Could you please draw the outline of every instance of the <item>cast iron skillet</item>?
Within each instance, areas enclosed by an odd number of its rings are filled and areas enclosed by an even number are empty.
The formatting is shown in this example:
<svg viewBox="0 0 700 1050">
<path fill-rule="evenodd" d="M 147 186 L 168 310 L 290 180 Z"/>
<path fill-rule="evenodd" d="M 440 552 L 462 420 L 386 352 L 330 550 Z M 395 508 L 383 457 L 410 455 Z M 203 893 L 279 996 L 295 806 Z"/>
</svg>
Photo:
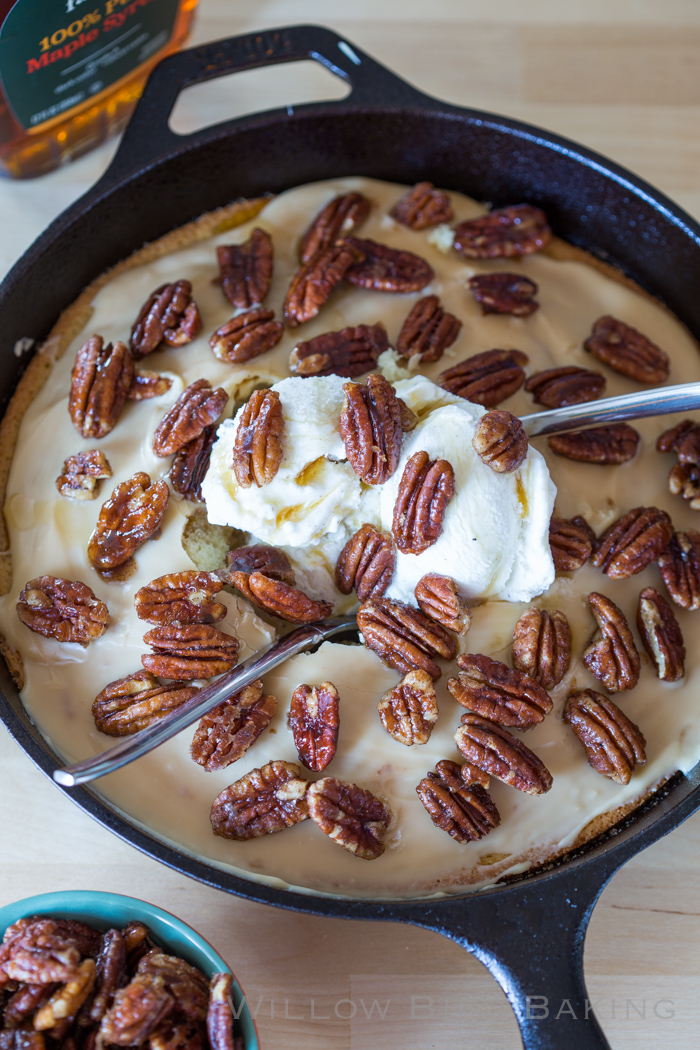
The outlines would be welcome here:
<svg viewBox="0 0 700 1050">
<path fill-rule="evenodd" d="M 558 137 L 513 121 L 449 105 L 425 96 L 329 30 L 318 27 L 292 27 L 221 41 L 174 55 L 156 68 L 109 170 L 90 192 L 58 218 L 17 263 L 0 289 L 0 379 L 7 401 L 22 367 L 11 351 L 20 337 L 44 338 L 60 311 L 91 279 L 147 241 L 235 198 L 278 192 L 302 183 L 357 173 L 410 184 L 425 179 L 499 205 L 533 200 L 544 208 L 556 233 L 615 264 L 666 303 L 700 341 L 700 227 L 672 203 L 638 179 L 599 156 Z M 582 970 L 584 934 L 593 907 L 607 881 L 630 857 L 674 828 L 700 806 L 700 766 L 688 777 L 677 776 L 623 823 L 565 861 L 480 894 L 425 901 L 344 900 L 286 891 L 236 877 L 174 850 L 128 822 L 85 787 L 68 792 L 76 803 L 104 826 L 154 858 L 205 883 L 254 900 L 321 915 L 411 923 L 446 935 L 477 955 L 502 986 L 517 1016 L 525 1048 L 597 1048 L 609 1046 L 588 1005 Z M 186 86 L 242 69 L 312 57 L 349 83 L 353 90 L 347 99 L 240 118 L 184 137 L 170 132 L 166 122 L 179 93 Z M 22 748 L 48 776 L 62 762 L 31 724 L 3 664 L 0 716 Z"/>
</svg>

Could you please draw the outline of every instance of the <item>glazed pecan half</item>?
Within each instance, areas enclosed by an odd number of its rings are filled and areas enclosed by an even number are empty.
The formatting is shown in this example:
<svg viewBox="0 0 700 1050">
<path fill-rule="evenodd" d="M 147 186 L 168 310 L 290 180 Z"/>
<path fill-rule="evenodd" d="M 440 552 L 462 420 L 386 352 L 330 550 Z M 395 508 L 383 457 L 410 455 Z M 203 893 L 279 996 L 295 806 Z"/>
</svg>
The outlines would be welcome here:
<svg viewBox="0 0 700 1050">
<path fill-rule="evenodd" d="M 234 443 L 232 467 L 239 485 L 248 489 L 254 482 L 257 488 L 269 484 L 277 474 L 283 455 L 284 418 L 279 393 L 270 389 L 254 390 L 239 416 Z"/>
<path fill-rule="evenodd" d="M 303 591 L 276 579 L 272 579 L 260 571 L 256 571 L 249 574 L 241 571 L 234 571 L 229 574 L 229 582 L 241 592 L 246 599 L 267 612 L 293 623 L 315 623 L 330 615 L 332 611 L 332 605 L 325 601 L 316 601 L 307 596 Z"/>
<path fill-rule="evenodd" d="M 488 408 L 492 408 L 516 392 L 525 382 L 525 373 L 523 367 L 528 361 L 528 356 L 517 350 L 506 350 L 494 349 L 474 355 L 457 365 L 441 373 L 438 384 L 447 391 Z"/>
<path fill-rule="evenodd" d="M 307 793 L 309 815 L 319 828 L 335 842 L 353 855 L 366 860 L 375 859 L 383 853 L 385 848 L 383 840 L 391 819 L 391 814 L 385 804 L 371 792 L 354 784 L 341 781 L 331 777 L 325 777 L 309 786 Z"/>
<path fill-rule="evenodd" d="M 112 476 L 111 467 L 103 452 L 99 450 L 92 450 L 84 452 L 80 452 L 69 457 L 64 461 L 61 475 L 56 480 L 56 485 L 59 492 L 66 497 L 79 500 L 91 500 L 96 499 L 99 491 L 99 482 Z"/>
<path fill-rule="evenodd" d="M 158 457 L 165 457 L 180 450 L 189 442 L 200 435 L 205 429 L 219 419 L 228 401 L 228 394 L 222 387 L 213 389 L 207 379 L 199 379 L 188 386 L 162 418 L 154 434 L 153 450 Z"/>
<path fill-rule="evenodd" d="M 156 289 L 142 307 L 131 331 L 130 342 L 131 351 L 135 358 L 142 358 L 165 344 L 174 347 L 178 347 L 190 343 L 201 327 L 201 320 L 197 306 L 191 296 L 192 288 L 188 280 L 179 280 L 173 283 L 165 284 Z"/>
<path fill-rule="evenodd" d="M 528 204 L 519 204 L 492 210 L 488 215 L 460 223 L 455 229 L 454 247 L 462 255 L 468 258 L 490 258 L 519 256 L 539 251 L 546 246 L 551 238 L 551 231 L 545 215 L 540 209 Z"/>
<path fill-rule="evenodd" d="M 441 534 L 447 506 L 454 493 L 454 472 L 450 463 L 443 459 L 431 460 L 427 452 L 419 451 L 408 460 L 398 487 L 392 522 L 392 531 L 398 548 L 404 553 L 419 554 L 435 543 Z"/>
<path fill-rule="evenodd" d="M 640 572 L 659 557 L 673 535 L 673 526 L 668 513 L 655 507 L 638 507 L 628 512 L 607 528 L 597 541 L 591 560 L 592 564 L 601 569 L 610 579 L 624 579 Z"/>
<path fill-rule="evenodd" d="M 260 544 L 240 547 L 226 553 L 226 569 L 219 572 L 225 582 L 231 583 L 231 577 L 233 573 L 238 572 L 249 574 L 259 572 L 272 579 L 281 581 L 290 585 L 295 584 L 295 574 L 287 555 L 282 551 L 274 547 Z"/>
<path fill-rule="evenodd" d="M 49 999 L 41 1005 L 34 1015 L 32 1022 L 33 1029 L 38 1032 L 46 1031 L 50 1035 L 60 1038 L 61 1033 L 70 1027 L 94 986 L 96 972 L 95 961 L 91 958 L 86 958 L 81 961 L 75 973 L 51 995 Z"/>
<path fill-rule="evenodd" d="M 383 595 L 389 585 L 394 572 L 396 557 L 392 534 L 378 531 L 372 524 L 365 523 L 348 541 L 341 552 L 335 568 L 335 578 L 338 589 L 344 594 L 350 594 L 354 587 L 360 601 Z"/>
<path fill-rule="evenodd" d="M 163 575 L 137 591 L 133 600 L 138 618 L 155 625 L 205 623 L 218 623 L 226 614 L 226 605 L 213 600 L 224 585 L 215 573 L 193 570 L 186 570 Z"/>
<path fill-rule="evenodd" d="M 289 367 L 292 373 L 301 377 L 337 375 L 349 378 L 357 377 L 375 368 L 379 357 L 388 347 L 388 336 L 382 324 L 351 326 L 335 332 L 324 333 L 309 340 L 297 344 L 290 354 Z"/>
<path fill-rule="evenodd" d="M 675 451 L 681 463 L 700 464 L 700 424 L 687 419 L 661 434 L 657 441 L 656 447 L 658 451 L 663 453 Z"/>
<path fill-rule="evenodd" d="M 475 713 L 465 712 L 461 719 L 462 724 L 455 734 L 456 745 L 469 763 L 509 785 L 530 794 L 543 794 L 553 786 L 551 773 L 536 755 L 504 727 Z"/>
<path fill-rule="evenodd" d="M 321 250 L 304 263 L 292 280 L 284 302 L 283 313 L 288 327 L 295 327 L 315 317 L 345 275 L 348 269 L 359 257 L 358 251 L 345 240 L 339 240 L 329 247 Z"/>
<path fill-rule="evenodd" d="M 571 631 L 567 617 L 559 610 L 546 611 L 532 607 L 521 615 L 514 627 L 512 652 L 513 662 L 516 668 L 536 681 L 546 690 L 551 690 L 561 682 L 569 667 L 571 654 Z"/>
<path fill-rule="evenodd" d="M 407 746 L 427 744 L 438 717 L 437 701 L 432 678 L 427 672 L 418 670 L 407 673 L 398 684 L 382 696 L 377 708 L 383 725 L 389 734 L 400 743 Z"/>
<path fill-rule="evenodd" d="M 640 442 L 640 435 L 634 428 L 624 423 L 596 427 L 554 435 L 548 438 L 548 444 L 554 453 L 576 461 L 606 465 L 615 465 L 629 461 L 635 456 Z"/>
<path fill-rule="evenodd" d="M 668 480 L 669 491 L 674 495 L 679 495 L 688 502 L 688 507 L 692 510 L 700 510 L 700 465 L 693 463 L 686 462 L 674 464 L 669 473 Z"/>
<path fill-rule="evenodd" d="M 277 700 L 273 695 L 264 695 L 262 680 L 256 680 L 233 694 L 201 718 L 193 737 L 190 749 L 191 757 L 207 771 L 214 771 L 225 768 L 243 756 L 269 724 L 276 710 Z"/>
<path fill-rule="evenodd" d="M 336 752 L 339 726 L 339 697 L 336 687 L 330 682 L 324 682 L 317 686 L 301 684 L 294 690 L 288 715 L 288 722 L 299 757 L 304 766 L 313 771 L 319 772 L 324 770 L 332 760 Z"/>
<path fill-rule="evenodd" d="M 229 973 L 214 973 L 210 980 L 209 1002 L 207 1013 L 207 1036 L 211 1050 L 237 1050 L 236 1046 L 237 1038 L 233 1036 L 234 1020 L 234 993 L 233 976 Z"/>
<path fill-rule="evenodd" d="M 591 335 L 584 343 L 584 348 L 617 372 L 639 382 L 657 384 L 664 382 L 669 375 L 669 360 L 667 354 L 636 329 L 611 316 L 603 316 L 595 322 Z"/>
<path fill-rule="evenodd" d="M 451 760 L 441 760 L 436 765 L 435 772 L 429 772 L 416 788 L 419 798 L 436 826 L 445 831 L 458 842 L 464 843 L 480 839 L 500 824 L 501 819 L 498 810 L 488 794 L 480 784 L 467 784 L 462 777 L 460 766 Z"/>
<path fill-rule="evenodd" d="M 20 919 L 6 929 L 0 949 L 2 964 L 0 971 L 4 985 L 9 981 L 45 986 L 68 981 L 77 974 L 82 955 L 94 953 L 99 943 L 99 933 L 79 921 L 36 917 Z"/>
<path fill-rule="evenodd" d="M 151 654 L 145 654 L 140 658 L 144 668 L 161 678 L 185 681 L 219 675 L 232 668 L 236 663 L 240 645 L 237 639 L 208 624 L 171 624 L 153 628 L 144 635 L 144 642 L 155 651 Z"/>
<path fill-rule="evenodd" d="M 609 692 L 618 692 L 631 689 L 637 684 L 640 667 L 640 661 L 633 637 L 623 613 L 609 598 L 597 592 L 592 592 L 588 598 L 590 609 L 599 625 L 583 653 L 582 658 L 585 665 L 593 675 L 605 685 Z"/>
<path fill-rule="evenodd" d="M 550 547 L 556 571 L 574 571 L 582 567 L 590 557 L 596 541 L 595 534 L 583 517 L 578 516 L 568 520 L 553 516 L 550 522 L 549 531 Z"/>
<path fill-rule="evenodd" d="M 344 383 L 344 402 L 339 421 L 339 430 L 344 443 L 347 457 L 356 475 L 367 485 L 383 484 L 394 474 L 399 462 L 403 436 L 402 415 L 402 405 L 392 385 L 381 375 L 373 373 L 367 377 L 366 384 Z"/>
<path fill-rule="evenodd" d="M 17 614 L 21 622 L 35 632 L 62 642 L 76 642 L 84 647 L 104 634 L 110 622 L 109 612 L 105 604 L 97 598 L 91 588 L 81 582 L 45 575 L 29 581 L 21 592 L 16 606 Z"/>
<path fill-rule="evenodd" d="M 275 760 L 260 768 L 255 769 L 222 791 L 212 803 L 210 817 L 213 833 L 218 836 L 243 841 L 279 832 L 303 820 L 308 819 L 309 814 L 306 798 L 308 783 L 303 777 L 300 767 L 290 762 Z"/>
<path fill-rule="evenodd" d="M 166 376 L 150 370 L 143 370 L 139 372 L 135 372 L 126 398 L 137 402 L 159 397 L 166 393 L 172 387 L 172 379 Z"/>
<path fill-rule="evenodd" d="M 484 315 L 492 313 L 505 314 L 521 317 L 529 316 L 538 309 L 539 304 L 534 298 L 538 291 L 538 285 L 529 278 L 516 274 L 503 272 L 475 275 L 469 279 L 468 285 L 474 296 L 476 302 L 480 304 Z"/>
<path fill-rule="evenodd" d="M 524 389 L 531 394 L 536 402 L 548 408 L 556 408 L 588 402 L 601 396 L 604 391 L 606 383 L 605 377 L 600 373 L 574 366 L 564 366 L 538 372 L 526 380 Z"/>
<path fill-rule="evenodd" d="M 192 502 L 203 502 L 201 486 L 209 466 L 212 447 L 216 440 L 217 426 L 211 425 L 203 430 L 201 434 L 189 441 L 181 448 L 176 453 L 168 475 L 173 488 L 178 494 Z"/>
<path fill-rule="evenodd" d="M 659 557 L 658 563 L 662 578 L 674 603 L 683 609 L 692 610 L 700 608 L 700 533 L 693 529 L 689 529 L 684 532 L 675 532 L 666 548 Z"/>
<path fill-rule="evenodd" d="M 457 678 L 448 679 L 447 688 L 455 700 L 467 709 L 502 725 L 520 729 L 527 729 L 543 720 L 552 708 L 552 701 L 545 689 L 527 674 L 517 669 L 512 669 L 503 663 L 482 654 L 467 654 L 458 656 L 457 663 L 461 670 Z"/>
<path fill-rule="evenodd" d="M 453 216 L 449 195 L 443 191 L 435 189 L 432 183 L 425 181 L 415 185 L 402 196 L 390 210 L 390 215 L 398 222 L 415 230 L 421 230 L 443 223 L 449 223 Z"/>
<path fill-rule="evenodd" d="M 163 686 L 154 675 L 146 670 L 141 670 L 108 684 L 96 697 L 92 706 L 92 713 L 97 729 L 106 735 L 118 737 L 134 734 L 159 720 L 178 708 L 199 691 L 197 687 L 187 686 L 178 681 Z"/>
<path fill-rule="evenodd" d="M 397 249 L 371 240 L 349 237 L 346 242 L 363 258 L 348 267 L 344 275 L 345 280 L 355 286 L 370 290 L 402 294 L 419 291 L 427 285 L 436 275 L 428 263 L 421 257 L 409 251 Z"/>
<path fill-rule="evenodd" d="M 255 305 L 263 302 L 269 290 L 273 268 L 273 243 L 269 233 L 259 228 L 255 228 L 246 242 L 239 245 L 217 246 L 217 258 L 220 271 L 220 279 L 222 291 L 231 304 L 238 309 L 246 310 Z"/>
<path fill-rule="evenodd" d="M 527 456 L 528 448 L 528 437 L 519 418 L 504 410 L 496 409 L 485 413 L 478 421 L 472 441 L 472 445 L 482 461 L 496 473 L 512 473 L 520 467 Z"/>
<path fill-rule="evenodd" d="M 644 647 L 654 663 L 657 675 L 662 681 L 677 681 L 684 677 L 685 646 L 682 633 L 675 615 L 668 603 L 654 588 L 648 587 L 643 589 L 639 596 L 637 611 L 637 625 Z"/>
<path fill-rule="evenodd" d="M 72 371 L 68 408 L 71 420 L 74 426 L 84 438 L 101 438 L 107 435 L 117 423 L 134 377 L 134 367 L 132 358 L 127 347 L 121 342 L 105 344 L 101 336 L 94 335 L 79 349 Z"/>
<path fill-rule="evenodd" d="M 455 633 L 463 635 L 468 632 L 471 622 L 471 614 L 464 600 L 459 595 L 455 581 L 449 577 L 434 573 L 428 573 L 421 578 L 415 588 L 414 593 L 418 606 L 429 617 Z"/>
<path fill-rule="evenodd" d="M 570 725 L 584 748 L 589 764 L 599 773 L 620 784 L 627 784 L 637 764 L 645 764 L 645 740 L 638 726 L 629 719 L 611 699 L 591 689 L 570 695 L 567 699 L 561 719 Z"/>
<path fill-rule="evenodd" d="M 283 324 L 274 320 L 274 314 L 272 310 L 259 307 L 239 314 L 224 324 L 210 337 L 209 344 L 216 357 L 233 364 L 240 364 L 256 357 L 277 345 L 284 334 Z"/>
<path fill-rule="evenodd" d="M 439 656 L 446 659 L 453 659 L 456 653 L 455 642 L 446 630 L 419 610 L 399 601 L 386 598 L 372 598 L 361 605 L 357 615 L 358 625 L 366 646 L 378 655 L 383 661 L 403 674 L 413 670 L 424 670 L 434 679 L 440 678 L 441 671 L 434 659 Z"/>
<path fill-rule="evenodd" d="M 88 546 L 89 560 L 96 569 L 104 573 L 124 565 L 138 548 L 159 529 L 169 499 L 169 489 L 164 481 L 151 482 L 149 475 L 144 472 L 137 472 L 132 477 L 116 486 L 110 498 L 103 504 Z"/>
<path fill-rule="evenodd" d="M 431 295 L 417 301 L 404 322 L 397 340 L 396 347 L 398 354 L 404 358 L 424 364 L 436 361 L 442 357 L 444 350 L 453 344 L 457 338 L 462 327 L 462 322 L 457 318 L 443 309 L 437 296 Z"/>
<path fill-rule="evenodd" d="M 350 192 L 334 198 L 323 207 L 303 236 L 300 247 L 300 261 L 305 264 L 319 252 L 330 248 L 340 239 L 354 231 L 366 220 L 371 208 L 370 201 L 360 193 Z"/>
</svg>

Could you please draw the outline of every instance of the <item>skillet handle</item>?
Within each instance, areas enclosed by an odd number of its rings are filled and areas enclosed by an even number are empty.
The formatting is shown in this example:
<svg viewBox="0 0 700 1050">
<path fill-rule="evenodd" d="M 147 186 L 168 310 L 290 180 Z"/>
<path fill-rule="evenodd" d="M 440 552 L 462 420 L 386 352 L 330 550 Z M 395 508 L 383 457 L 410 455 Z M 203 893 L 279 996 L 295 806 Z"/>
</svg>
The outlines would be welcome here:
<svg viewBox="0 0 700 1050">
<path fill-rule="evenodd" d="M 307 104 L 294 108 L 323 110 L 347 106 L 385 107 L 425 106 L 431 100 L 358 48 L 331 30 L 320 26 L 308 25 L 272 29 L 213 42 L 179 52 L 161 61 L 151 73 L 110 167 L 95 188 L 102 190 L 146 167 L 160 157 L 181 148 L 193 146 L 203 139 L 261 119 L 261 113 L 243 116 L 185 135 L 176 134 L 169 127 L 168 120 L 179 95 L 184 88 L 235 72 L 282 63 L 313 59 L 350 84 L 352 93 L 346 99 Z"/>
</svg>

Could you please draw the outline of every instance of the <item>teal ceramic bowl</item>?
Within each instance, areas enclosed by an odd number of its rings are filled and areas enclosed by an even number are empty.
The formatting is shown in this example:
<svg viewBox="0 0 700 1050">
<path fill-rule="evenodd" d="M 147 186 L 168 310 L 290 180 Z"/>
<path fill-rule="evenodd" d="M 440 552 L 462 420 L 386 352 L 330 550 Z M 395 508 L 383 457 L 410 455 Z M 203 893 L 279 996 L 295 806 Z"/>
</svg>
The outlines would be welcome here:
<svg viewBox="0 0 700 1050">
<path fill-rule="evenodd" d="M 97 928 L 123 927 L 130 921 L 139 920 L 149 927 L 156 942 L 169 954 L 179 956 L 209 976 L 217 972 L 231 972 L 230 968 L 209 943 L 190 927 L 171 914 L 147 902 L 113 893 L 86 890 L 55 892 L 34 896 L 0 907 L 0 938 L 8 926 L 21 918 L 38 915 L 80 920 Z M 234 976 L 233 987 L 234 1012 L 238 1015 L 238 1031 L 243 1037 L 245 1050 L 260 1050 L 257 1031 L 242 990 Z"/>
</svg>

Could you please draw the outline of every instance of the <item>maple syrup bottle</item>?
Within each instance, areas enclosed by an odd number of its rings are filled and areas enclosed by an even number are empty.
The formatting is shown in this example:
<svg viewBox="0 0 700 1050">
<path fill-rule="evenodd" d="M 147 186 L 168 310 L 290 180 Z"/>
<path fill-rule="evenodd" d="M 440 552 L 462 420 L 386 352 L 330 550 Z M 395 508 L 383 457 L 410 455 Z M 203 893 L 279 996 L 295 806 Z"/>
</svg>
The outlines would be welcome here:
<svg viewBox="0 0 700 1050">
<path fill-rule="evenodd" d="M 88 151 L 125 126 L 151 69 L 158 61 L 179 48 L 189 33 L 198 0 L 0 0 L 0 174 L 20 178 L 43 174 Z"/>
</svg>

